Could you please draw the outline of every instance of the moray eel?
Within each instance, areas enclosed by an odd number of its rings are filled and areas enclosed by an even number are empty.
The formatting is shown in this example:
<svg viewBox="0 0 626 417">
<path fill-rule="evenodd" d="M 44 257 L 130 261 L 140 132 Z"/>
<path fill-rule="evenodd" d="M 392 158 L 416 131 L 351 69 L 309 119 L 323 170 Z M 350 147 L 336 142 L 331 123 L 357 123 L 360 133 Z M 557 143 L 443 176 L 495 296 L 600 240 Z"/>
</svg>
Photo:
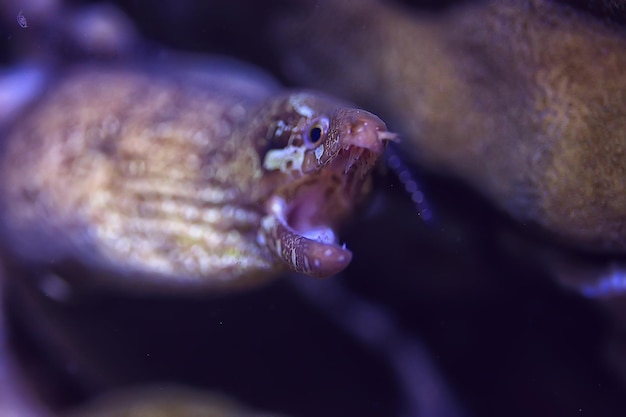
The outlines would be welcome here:
<svg viewBox="0 0 626 417">
<path fill-rule="evenodd" d="M 96 283 L 127 284 L 137 288 L 201 288 L 232 290 L 261 283 L 288 269 L 317 277 L 328 277 L 341 271 L 351 262 L 351 252 L 339 243 L 336 231 L 368 192 L 373 168 L 389 140 L 396 138 L 376 115 L 315 92 L 283 90 L 267 78 L 235 70 L 231 64 L 205 68 L 178 68 L 160 63 L 161 67 L 80 67 L 58 77 L 38 100 L 16 120 L 6 138 L 0 165 L 1 216 L 5 257 L 32 265 L 42 265 L 63 279 L 87 276 Z"/>
<path fill-rule="evenodd" d="M 403 136 L 404 154 L 424 168 L 464 180 L 519 222 L 536 225 L 561 243 L 587 251 L 618 254 L 626 254 L 626 29 L 615 22 L 605 20 L 567 4 L 546 0 L 521 0 L 470 2 L 436 11 L 418 13 L 396 3 L 371 0 L 298 1 L 299 9 L 276 21 L 274 36 L 285 74 L 297 82 L 329 90 L 371 108 Z"/>
</svg>

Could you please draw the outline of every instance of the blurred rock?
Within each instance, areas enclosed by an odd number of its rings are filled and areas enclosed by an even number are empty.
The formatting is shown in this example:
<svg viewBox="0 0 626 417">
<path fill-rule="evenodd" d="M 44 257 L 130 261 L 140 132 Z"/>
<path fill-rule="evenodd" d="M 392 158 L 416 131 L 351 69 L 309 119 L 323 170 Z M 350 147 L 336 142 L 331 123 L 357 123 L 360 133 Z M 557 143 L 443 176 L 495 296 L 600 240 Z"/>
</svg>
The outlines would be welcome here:
<svg viewBox="0 0 626 417">
<path fill-rule="evenodd" d="M 263 413 L 251 411 L 232 401 L 213 393 L 179 386 L 156 386 L 136 387 L 105 394 L 90 402 L 73 410 L 62 414 L 61 417 L 196 417 L 260 417 L 279 416 L 275 413 Z"/>
<path fill-rule="evenodd" d="M 420 14 L 392 2 L 347 0 L 336 2 L 319 2 L 281 21 L 275 37 L 285 74 L 294 80 L 343 95 L 382 114 L 389 124 L 404 135 L 404 151 L 419 165 L 442 174 L 454 176 L 468 183 L 520 222 L 539 225 L 565 244 L 591 251 L 626 252 L 626 64 L 626 30 L 571 7 L 547 0 L 500 2 L 478 2 L 429 13 Z"/>
</svg>

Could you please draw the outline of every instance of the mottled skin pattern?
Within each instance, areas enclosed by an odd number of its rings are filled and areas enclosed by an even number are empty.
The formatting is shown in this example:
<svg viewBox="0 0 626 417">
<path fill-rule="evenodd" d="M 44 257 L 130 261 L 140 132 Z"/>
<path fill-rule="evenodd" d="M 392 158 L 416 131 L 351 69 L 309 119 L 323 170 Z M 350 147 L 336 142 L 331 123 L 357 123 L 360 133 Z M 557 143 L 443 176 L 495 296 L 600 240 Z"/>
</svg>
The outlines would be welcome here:
<svg viewBox="0 0 626 417">
<path fill-rule="evenodd" d="M 262 219 L 268 214 L 267 200 L 273 196 L 284 201 L 286 226 L 290 209 L 310 204 L 313 209 L 298 217 L 299 232 L 306 233 L 309 226 L 339 227 L 368 189 L 368 175 L 378 155 L 370 151 L 354 168 L 327 184 L 336 161 L 346 159 L 340 151 L 303 173 L 291 166 L 284 171 L 263 167 L 265 154 L 291 143 L 301 147 L 311 119 L 323 117 L 343 141 L 355 136 L 349 132 L 354 121 L 337 111 L 345 105 L 329 97 L 301 92 L 281 92 L 272 82 L 235 73 L 172 69 L 79 68 L 62 77 L 15 125 L 7 140 L 0 168 L 2 203 L 3 237 L 8 255 L 32 264 L 44 264 L 66 279 L 82 278 L 75 270 L 88 271 L 88 279 L 139 288 L 238 289 L 265 281 L 288 267 L 317 276 L 329 276 L 346 267 L 349 260 L 330 269 L 322 258 L 318 269 L 306 271 L 291 262 L 292 258 L 273 253 L 273 241 L 260 233 Z M 311 241 L 314 253 L 298 252 L 299 257 L 313 256 L 323 248 L 340 253 L 346 252 L 332 237 L 330 242 Z M 322 203 L 301 196 L 300 187 L 308 191 L 326 188 L 333 195 Z M 360 121 L 370 121 L 384 131 L 384 124 L 375 116 L 361 110 L 346 110 Z M 328 144 L 328 131 L 320 131 L 317 145 Z M 307 106 L 293 108 L 294 97 Z"/>
<path fill-rule="evenodd" d="M 435 171 L 461 177 L 521 222 L 538 224 L 568 244 L 595 251 L 626 252 L 626 31 L 621 27 L 571 7 L 547 0 L 474 2 L 434 14 L 418 15 L 391 2 L 346 0 L 338 2 L 318 2 L 316 6 L 281 22 L 277 37 L 286 71 L 299 81 L 328 89 L 375 109 L 403 135 L 405 149 L 419 164 Z"/>
</svg>

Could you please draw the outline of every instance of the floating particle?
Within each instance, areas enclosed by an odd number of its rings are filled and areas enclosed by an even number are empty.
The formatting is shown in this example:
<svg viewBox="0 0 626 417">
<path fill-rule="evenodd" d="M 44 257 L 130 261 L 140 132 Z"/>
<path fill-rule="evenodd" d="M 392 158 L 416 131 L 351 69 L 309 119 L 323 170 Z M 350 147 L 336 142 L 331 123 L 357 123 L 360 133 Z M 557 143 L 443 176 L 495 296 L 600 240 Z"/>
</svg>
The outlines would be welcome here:
<svg viewBox="0 0 626 417">
<path fill-rule="evenodd" d="M 17 16 L 17 21 L 20 27 L 25 28 L 29 27 L 28 26 L 26 18 L 23 14 L 23 11 L 20 11 Z"/>
</svg>

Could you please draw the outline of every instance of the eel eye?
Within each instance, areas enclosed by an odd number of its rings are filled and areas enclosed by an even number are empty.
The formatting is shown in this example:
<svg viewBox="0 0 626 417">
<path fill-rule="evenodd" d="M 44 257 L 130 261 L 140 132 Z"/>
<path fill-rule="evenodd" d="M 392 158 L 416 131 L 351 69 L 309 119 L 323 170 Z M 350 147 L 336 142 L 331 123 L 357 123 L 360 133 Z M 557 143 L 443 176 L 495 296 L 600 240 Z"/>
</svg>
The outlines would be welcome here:
<svg viewBox="0 0 626 417">
<path fill-rule="evenodd" d="M 329 125 L 328 118 L 322 117 L 314 120 L 310 125 L 306 133 L 305 138 L 305 143 L 308 148 L 312 148 L 317 146 L 321 140 L 325 137 L 328 131 Z"/>
</svg>

